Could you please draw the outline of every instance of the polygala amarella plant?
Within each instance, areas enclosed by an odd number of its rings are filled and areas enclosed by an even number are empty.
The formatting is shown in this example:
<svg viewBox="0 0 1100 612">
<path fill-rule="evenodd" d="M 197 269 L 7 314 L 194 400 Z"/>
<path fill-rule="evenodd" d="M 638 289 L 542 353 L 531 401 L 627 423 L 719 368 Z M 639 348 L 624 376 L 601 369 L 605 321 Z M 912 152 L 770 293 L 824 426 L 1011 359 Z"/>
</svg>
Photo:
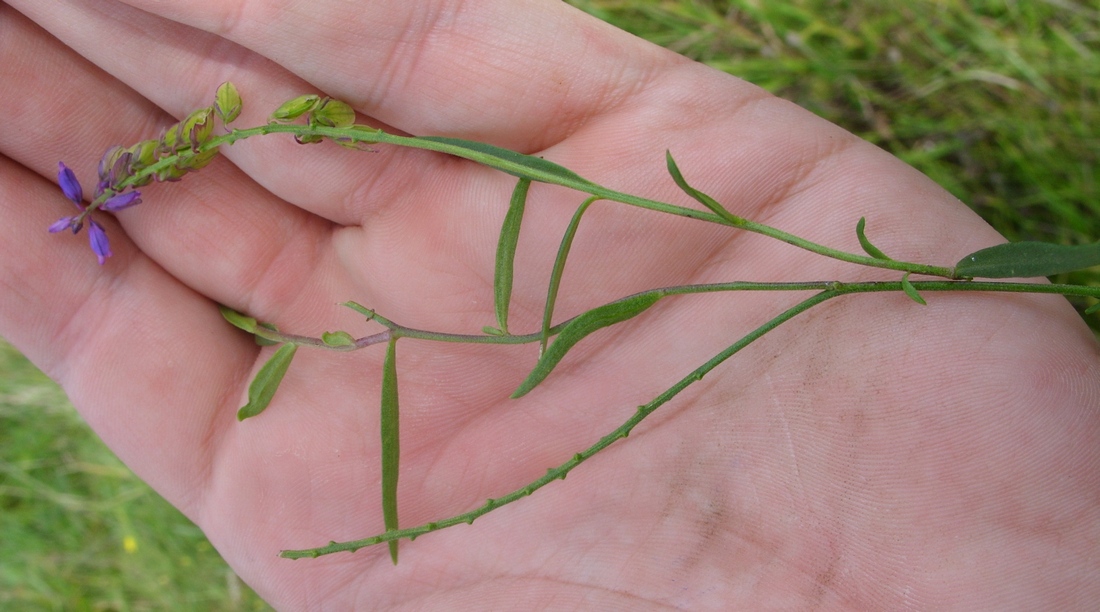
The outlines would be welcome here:
<svg viewBox="0 0 1100 612">
<path fill-rule="evenodd" d="M 347 352 L 385 344 L 381 396 L 381 494 L 385 532 L 370 537 L 303 550 L 284 550 L 281 555 L 289 558 L 312 557 L 386 542 L 396 564 L 398 541 L 474 520 L 566 476 L 572 469 L 621 438 L 666 402 L 752 342 L 793 317 L 832 298 L 855 293 L 902 292 L 921 305 L 926 304 L 922 293 L 948 291 L 1047 293 L 1100 298 L 1100 289 L 1076 285 L 977 280 L 1049 276 L 1100 264 L 1100 244 L 1072 246 L 1033 242 L 1005 243 L 971 253 L 951 268 L 894 260 L 872 244 L 865 234 L 865 218 L 858 219 L 854 228 L 864 254 L 839 251 L 732 214 L 716 200 L 688 184 L 669 153 L 665 161 L 671 180 L 706 210 L 683 207 L 611 190 L 550 161 L 484 143 L 443 137 L 400 136 L 355 123 L 355 111 L 344 102 L 312 93 L 282 103 L 266 124 L 244 129 L 228 127 L 240 114 L 242 103 L 237 89 L 229 82 L 218 87 L 213 105 L 195 110 L 157 139 L 144 140 L 129 147 L 111 146 L 100 161 L 93 200 L 85 206 L 83 190 L 70 168 L 59 162 L 58 182 L 63 193 L 79 210 L 49 226 L 49 232 L 80 232 L 87 223 L 90 246 L 101 265 L 112 255 L 104 227 L 90 216 L 97 211 L 116 213 L 141 202 L 139 188 L 153 181 L 177 181 L 213 162 L 221 147 L 248 138 L 285 132 L 304 145 L 329 140 L 350 149 L 367 150 L 374 144 L 425 149 L 462 158 L 511 174 L 518 179 L 499 235 L 494 278 L 495 325 L 485 326 L 482 334 L 470 335 L 406 328 L 353 301 L 344 304 L 386 330 L 358 338 L 343 330 L 312 337 L 284 333 L 273 326 L 222 306 L 221 313 L 230 324 L 253 335 L 260 344 L 279 345 L 249 385 L 247 402 L 238 412 L 239 420 L 259 415 L 270 404 L 299 346 Z M 502 344 L 539 343 L 541 356 L 511 397 L 523 396 L 545 379 L 571 348 L 594 332 L 635 317 L 666 297 L 691 293 L 762 290 L 815 292 L 724 349 L 634 412 L 626 422 L 531 483 L 455 516 L 413 527 L 399 528 L 397 497 L 399 457 L 397 342 L 404 337 L 432 341 Z M 571 243 L 587 208 L 602 199 L 764 235 L 826 257 L 899 272 L 898 280 L 875 282 L 818 281 L 785 283 L 735 282 L 653 288 L 597 307 L 565 321 L 554 323 L 554 304 Z M 560 185 L 586 195 L 567 228 L 554 263 L 539 331 L 513 335 L 508 325 L 515 256 L 528 190 L 532 181 Z M 909 280 L 912 273 L 939 280 Z M 214 130 L 219 121 L 226 129 Z"/>
</svg>

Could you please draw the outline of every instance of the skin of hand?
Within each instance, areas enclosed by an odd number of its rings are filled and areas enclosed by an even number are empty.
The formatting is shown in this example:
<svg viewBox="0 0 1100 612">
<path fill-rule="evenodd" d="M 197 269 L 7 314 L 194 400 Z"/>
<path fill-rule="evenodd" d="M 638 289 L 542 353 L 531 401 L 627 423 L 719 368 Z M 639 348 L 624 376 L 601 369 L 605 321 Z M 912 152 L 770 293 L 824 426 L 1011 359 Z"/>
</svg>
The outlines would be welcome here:
<svg viewBox="0 0 1100 612">
<path fill-rule="evenodd" d="M 337 304 L 353 299 L 406 326 L 464 334 L 493 323 L 493 249 L 515 178 L 455 158 L 389 146 L 358 154 L 329 143 L 304 147 L 281 135 L 239 142 L 210 166 L 178 183 L 144 187 L 142 204 L 112 216 L 100 214 L 116 254 L 100 268 L 82 236 L 48 235 L 45 227 L 72 210 L 56 186 L 57 161 L 64 160 L 87 187 L 105 148 L 148 138 L 212 98 L 218 83 L 233 80 L 245 99 L 239 128 L 262 124 L 277 105 L 297 95 L 320 91 L 354 105 L 361 121 L 402 133 L 475 139 L 545 157 L 613 189 L 691 206 L 664 171 L 664 150 L 671 150 L 688 180 L 736 213 L 827 245 L 859 253 L 854 226 L 865 215 L 870 238 L 893 258 L 945 265 L 1002 239 L 966 207 L 900 161 L 783 99 L 641 41 L 553 0 L 315 2 L 10 0 L 0 5 L 0 104 L 9 118 L 0 134 L 0 332 L 65 389 L 82 415 L 119 457 L 201 527 L 238 574 L 278 609 L 1075 609 L 1100 598 L 1100 361 L 1095 340 L 1064 299 L 1054 296 L 932 293 L 923 308 L 902 294 L 851 295 L 819 306 L 764 337 L 661 409 L 630 436 L 533 496 L 465 525 L 404 542 L 395 568 L 383 546 L 311 560 L 282 560 L 277 553 L 380 533 L 378 399 L 384 346 L 345 355 L 301 349 L 268 412 L 240 424 L 234 419 L 251 377 L 271 352 L 226 325 L 214 305 L 222 303 L 297 334 L 344 328 L 359 337 L 378 329 Z M 700 363 L 804 296 L 778 292 L 668 298 L 637 319 L 589 338 L 538 388 L 522 400 L 506 399 L 534 363 L 536 347 L 444 345 L 406 339 L 397 348 L 402 416 L 401 524 L 408 527 L 462 512 L 528 483 L 592 443 Z M 563 318 L 642 289 L 675 284 L 745 280 L 893 280 L 899 275 L 829 260 L 744 232 L 601 201 L 588 213 L 576 239 L 556 312 Z M 511 328 L 517 334 L 536 330 L 557 241 L 583 195 L 538 183 L 531 188 L 518 256 Z"/>
</svg>

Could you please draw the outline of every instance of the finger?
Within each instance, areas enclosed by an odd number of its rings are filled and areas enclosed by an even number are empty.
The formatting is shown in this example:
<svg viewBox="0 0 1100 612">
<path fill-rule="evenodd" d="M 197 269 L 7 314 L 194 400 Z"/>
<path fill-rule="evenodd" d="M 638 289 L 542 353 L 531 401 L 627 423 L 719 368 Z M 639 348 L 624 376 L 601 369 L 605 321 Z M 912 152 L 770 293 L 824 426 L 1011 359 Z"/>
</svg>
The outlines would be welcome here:
<svg viewBox="0 0 1100 612">
<path fill-rule="evenodd" d="M 338 298 L 320 290 L 303 291 L 302 283 L 323 285 L 328 279 L 314 272 L 331 267 L 318 264 L 316 254 L 328 244 L 329 224 L 275 198 L 224 161 L 220 160 L 202 170 L 201 180 L 169 185 L 153 184 L 143 188 L 145 202 L 119 213 L 120 221 L 137 240 L 137 246 L 189 286 L 221 302 L 264 315 L 295 311 L 295 298 L 316 299 L 328 305 L 348 298 L 344 291 Z M 108 145 L 155 137 L 173 118 L 90 64 L 5 5 L 0 7 L 3 31 L 0 67 L 5 82 L 22 82 L 24 87 L 0 89 L 0 103 L 10 110 L 23 128 L 0 132 L 0 151 L 51 180 L 57 173 L 57 160 L 68 160 L 88 192 L 95 181 L 94 162 L 78 163 L 74 160 L 97 160 Z M 94 260 L 84 237 L 48 236 L 38 230 L 22 238 L 65 248 L 77 248 L 85 258 Z M 75 212 L 58 191 L 48 192 L 42 205 L 55 219 Z M 131 247 L 119 228 L 112 224 L 107 233 L 116 256 L 110 263 L 118 267 Z M 282 274 L 267 273 L 276 266 Z"/>
<path fill-rule="evenodd" d="M 101 268 L 82 243 L 79 248 L 45 235 L 44 225 L 54 214 L 27 202 L 46 201 L 55 195 L 56 187 L 5 158 L 0 158 L 0 210 L 7 220 L 0 227 L 0 332 L 65 389 L 89 424 L 123 460 L 167 498 L 190 514 L 201 495 L 222 430 L 233 421 L 232 410 L 226 411 L 227 403 L 236 401 L 236 393 L 225 396 L 226 389 L 235 389 L 250 368 L 256 351 L 236 335 L 227 334 L 212 304 L 172 279 L 146 257 L 119 243 L 116 256 L 126 264 Z M 107 221 L 108 231 L 118 229 Z"/>
<path fill-rule="evenodd" d="M 416 134 L 443 133 L 495 142 L 503 146 L 529 151 L 540 150 L 568 134 L 589 117 L 615 105 L 620 98 L 645 83 L 652 69 L 683 60 L 589 17 L 561 2 L 479 2 L 476 9 L 446 2 L 376 2 L 351 5 L 334 2 L 318 2 L 292 9 L 267 3 L 197 2 L 184 6 L 137 0 L 128 4 L 231 39 L 294 71 L 298 76 L 383 121 Z M 555 88 L 529 87 L 532 83 L 554 83 Z"/>
<path fill-rule="evenodd" d="M 477 292 L 486 293 L 491 280 L 480 274 L 465 286 L 440 286 L 434 275 L 409 275 L 409 262 L 419 262 L 419 269 L 441 272 L 491 269 L 495 234 L 484 220 L 487 202 L 501 202 L 490 214 L 501 216 L 513 179 L 413 153 L 390 150 L 378 155 L 356 155 L 335 147 L 317 154 L 290 144 L 283 159 L 264 152 L 265 147 L 282 151 L 280 143 L 265 141 L 262 147 L 243 148 L 249 142 L 232 147 L 226 154 L 278 194 L 312 211 L 347 223 L 369 217 L 371 222 L 360 235 L 339 242 L 345 247 L 337 256 L 346 261 L 371 261 L 375 269 L 396 271 L 400 276 L 388 278 L 377 274 L 375 283 L 386 289 L 352 293 L 361 301 L 399 293 L 392 289 L 400 278 L 401 294 L 414 296 L 408 301 L 373 301 L 374 306 L 429 315 L 439 312 L 438 301 L 425 310 L 423 297 L 441 298 L 444 303 Z M 174 75 L 208 73 L 212 61 L 205 59 L 209 49 L 233 45 L 133 10 L 107 11 L 87 2 L 20 3 L 16 5 L 154 101 L 181 116 L 188 109 L 177 100 L 197 100 L 195 85 Z M 218 245 L 242 242 L 227 232 L 220 218 L 231 213 L 223 206 L 214 212 L 167 197 L 150 208 L 166 207 L 173 216 L 158 226 L 132 226 L 141 244 L 188 282 L 225 278 L 203 272 L 194 280 L 170 262 L 183 261 L 183 268 L 193 270 L 196 256 L 219 252 Z M 592 261 L 604 262 L 612 279 L 630 278 L 629 271 L 639 271 L 646 277 L 674 262 L 678 270 L 686 269 L 708 252 L 695 240 L 683 241 L 639 258 L 640 246 L 628 245 L 611 258 L 605 242 L 581 238 L 576 251 L 592 251 Z M 578 201 L 548 209 L 533 207 L 529 224 L 556 228 L 532 234 L 524 240 L 535 243 L 528 252 L 545 253 L 555 250 L 558 232 Z M 197 187 L 183 195 L 209 203 L 222 188 L 232 195 L 233 209 L 245 209 L 244 219 L 260 219 L 280 213 L 239 206 L 241 186 L 205 170 Z M 261 65 L 262 69 L 242 71 L 231 78 L 256 83 L 259 92 L 288 90 L 298 81 L 263 62 L 251 62 L 239 56 L 229 64 Z M 652 216 L 644 223 L 622 224 L 622 216 L 612 216 L 618 226 L 615 239 L 639 236 L 652 247 L 660 217 Z M 546 273 L 539 271 L 531 283 L 518 285 L 517 295 L 525 295 L 531 321 L 535 319 Z M 618 280 L 610 284 L 596 281 L 579 289 L 581 294 L 605 288 L 604 300 L 643 288 L 640 284 L 625 286 Z M 288 234 L 257 231 L 256 252 L 266 246 L 307 243 Z M 214 245 L 180 245 L 176 228 L 198 225 L 202 229 L 188 235 L 209 236 Z M 252 312 L 263 315 L 274 311 L 263 307 L 278 300 L 261 296 L 247 301 L 238 295 L 227 301 L 235 305 L 254 305 Z M 296 256 L 287 259 L 311 270 L 324 269 L 316 264 L 316 251 L 291 251 Z M 98 43 L 97 32 L 122 30 L 118 44 L 108 49 Z M 239 268 L 242 261 L 271 261 L 272 255 L 251 260 L 234 251 L 219 259 Z M 255 288 L 256 279 L 234 278 L 225 283 L 232 287 Z M 475 330 L 486 322 L 487 300 L 480 311 L 467 327 Z M 347 300 L 348 294 L 317 298 L 327 302 Z M 301 237 L 317 237 L 303 220 Z M 134 56 L 157 57 L 155 62 L 132 62 Z M 331 180 L 316 180 L 334 168 L 340 169 Z M 220 298 L 221 294 L 205 284 L 195 286 Z M 206 97 L 220 76 L 202 86 Z M 546 267 L 546 262 L 520 261 L 521 265 Z M 95 101 L 97 109 L 114 107 L 109 101 Z M 415 165 L 401 162 L 405 157 L 420 155 Z M 414 318 L 410 321 L 428 325 L 433 319 Z M 712 235 L 707 241 L 713 250 L 719 243 Z M 668 256 L 679 251 L 694 254 L 688 257 Z M 378 201 L 387 202 L 387 210 L 378 211 Z M 575 309 L 568 297 L 561 306 Z M 356 250 L 355 242 L 366 244 L 366 250 Z M 182 224 L 183 215 L 199 216 Z M 274 78 L 274 87 L 258 83 Z M 296 279 L 285 269 L 281 278 Z M 534 198 L 547 196 L 536 188 Z M 590 215 L 597 223 L 603 212 Z M 469 311 L 465 300 L 458 308 Z M 346 202 L 360 210 L 343 208 Z"/>
<path fill-rule="evenodd" d="M 444 3 L 371 3 L 351 9 L 339 2 L 319 2 L 294 10 L 263 3 L 199 2 L 182 5 L 133 0 L 128 3 L 223 36 L 282 64 L 307 81 L 356 104 L 360 110 L 413 133 L 443 133 L 483 139 L 527 151 L 539 151 L 571 134 L 582 136 L 590 154 L 585 161 L 603 159 L 620 169 L 639 159 L 659 160 L 664 147 L 691 146 L 698 152 L 684 161 L 699 161 L 699 175 L 724 177 L 714 192 L 731 195 L 738 211 L 760 218 L 761 209 L 779 204 L 810 237 L 843 237 L 852 245 L 857 206 L 866 213 L 893 208 L 897 216 L 879 227 L 901 240 L 913 235 L 951 242 L 934 248 L 942 253 L 962 242 L 981 246 L 998 239 L 991 231 L 970 232 L 982 224 L 928 181 L 865 144 L 853 145 L 851 137 L 789 105 L 762 98 L 759 90 L 729 78 L 719 86 L 701 87 L 697 75 L 666 54 L 556 2 L 481 2 L 475 12 Z M 685 114 L 672 129 L 656 121 L 650 124 L 598 121 L 634 106 L 654 107 L 654 100 Z M 942 207 L 936 213 L 953 214 L 950 223 L 914 228 L 905 211 L 916 205 Z M 726 143 L 728 152 L 718 157 L 710 147 L 698 147 L 701 138 Z M 654 165 L 638 172 L 647 188 L 653 184 Z M 553 152 L 568 166 L 576 149 Z M 822 191 L 835 188 L 833 201 L 822 201 Z M 945 235 L 942 225 L 957 226 L 965 229 Z M 881 177 L 873 190 L 867 188 L 873 175 Z"/>
</svg>

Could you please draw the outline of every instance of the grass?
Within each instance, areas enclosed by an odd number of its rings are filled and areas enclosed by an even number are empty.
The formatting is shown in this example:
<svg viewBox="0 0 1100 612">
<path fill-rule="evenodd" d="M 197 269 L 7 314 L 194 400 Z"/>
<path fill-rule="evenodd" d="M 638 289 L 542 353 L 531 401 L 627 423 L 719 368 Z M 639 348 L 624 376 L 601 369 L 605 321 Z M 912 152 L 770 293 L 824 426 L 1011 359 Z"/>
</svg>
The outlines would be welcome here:
<svg viewBox="0 0 1100 612">
<path fill-rule="evenodd" d="M 7 344 L 0 341 L 0 575 L 0 610 L 266 610 L 268 606 L 232 573 L 198 528 L 136 477 L 88 429 L 59 388 Z"/>
<path fill-rule="evenodd" d="M 1100 239 L 1100 135 L 1100 11 L 1074 0 L 783 0 L 572 0 L 575 5 L 640 36 L 762 86 L 875 143 L 921 170 L 968 204 L 1011 240 L 1036 239 L 1078 244 Z M 266 606 L 236 578 L 195 527 L 123 467 L 72 410 L 61 391 L 8 346 L 0 342 L 0 608 L 26 610 L 259 610 Z M 1100 277 L 1092 270 L 1058 279 L 1096 284 Z"/>
<path fill-rule="evenodd" d="M 1072 0 L 744 0 L 572 0 L 572 4 L 635 34 L 765 88 L 874 143 L 916 167 L 975 210 L 1010 240 L 1040 240 L 1076 244 L 1100 241 L 1100 61 L 1100 10 Z M 1092 271 L 1063 276 L 1059 281 L 1098 284 L 1100 273 Z"/>
</svg>

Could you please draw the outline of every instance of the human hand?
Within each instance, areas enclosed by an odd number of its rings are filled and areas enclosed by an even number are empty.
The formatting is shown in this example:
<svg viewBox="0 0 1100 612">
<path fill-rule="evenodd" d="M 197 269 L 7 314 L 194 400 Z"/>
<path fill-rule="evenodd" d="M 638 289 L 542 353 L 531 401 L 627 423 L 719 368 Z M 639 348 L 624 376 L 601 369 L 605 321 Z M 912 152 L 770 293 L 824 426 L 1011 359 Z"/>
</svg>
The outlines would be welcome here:
<svg viewBox="0 0 1100 612">
<path fill-rule="evenodd" d="M 404 544 L 401 565 L 391 568 L 384 546 L 305 562 L 279 559 L 276 552 L 379 533 L 377 402 L 382 350 L 335 356 L 302 350 L 269 411 L 241 424 L 234 419 L 251 375 L 269 353 L 227 328 L 213 304 L 223 303 L 297 333 L 360 329 L 363 319 L 334 305 L 353 298 L 408 326 L 471 333 L 493 322 L 491 274 L 496 234 L 514 179 L 452 158 L 385 146 L 364 154 L 272 137 L 233 145 L 221 160 L 177 185 L 148 187 L 144 203 L 105 223 L 116 255 L 100 269 L 82 241 L 44 233 L 68 205 L 52 182 L 60 158 L 90 185 L 94 163 L 108 145 L 146 139 L 208 99 L 219 82 L 232 79 L 246 97 L 240 125 L 259 124 L 282 100 L 317 89 L 353 104 L 366 120 L 413 134 L 472 138 L 546 157 L 600 183 L 667 201 L 688 203 L 663 172 L 663 151 L 669 148 L 690 180 L 739 214 L 823 243 L 855 250 L 854 221 L 864 215 L 877 245 L 895 257 L 944 264 L 1000 238 L 974 215 L 908 166 L 785 101 L 634 39 L 556 2 L 481 3 L 458 12 L 442 3 L 201 3 L 113 2 L 15 0 L 0 8 L 4 88 L 0 96 L 19 126 L 0 131 L 0 204 L 4 209 L 0 332 L 62 384 L 86 419 L 127 464 L 200 525 L 240 576 L 278 608 L 415 607 L 645 607 L 719 608 L 808 607 L 1060 607 L 1096 597 L 1098 363 L 1095 341 L 1063 300 L 1052 297 L 936 294 L 925 309 L 898 295 L 848 297 L 819 307 L 754 344 L 562 482 L 475 522 Z M 473 347 L 403 342 L 399 348 L 402 409 L 402 525 L 446 517 L 523 485 L 591 443 L 681 376 L 798 298 L 768 293 L 669 299 L 633 322 L 590 339 L 526 399 L 506 399 L 534 362 L 533 347 Z M 692 282 L 890 278 L 725 228 L 600 203 L 590 212 L 576 240 L 557 311 L 564 317 L 643 288 Z M 560 188 L 533 186 L 517 264 L 512 327 L 536 326 L 557 239 L 581 197 Z"/>
</svg>

